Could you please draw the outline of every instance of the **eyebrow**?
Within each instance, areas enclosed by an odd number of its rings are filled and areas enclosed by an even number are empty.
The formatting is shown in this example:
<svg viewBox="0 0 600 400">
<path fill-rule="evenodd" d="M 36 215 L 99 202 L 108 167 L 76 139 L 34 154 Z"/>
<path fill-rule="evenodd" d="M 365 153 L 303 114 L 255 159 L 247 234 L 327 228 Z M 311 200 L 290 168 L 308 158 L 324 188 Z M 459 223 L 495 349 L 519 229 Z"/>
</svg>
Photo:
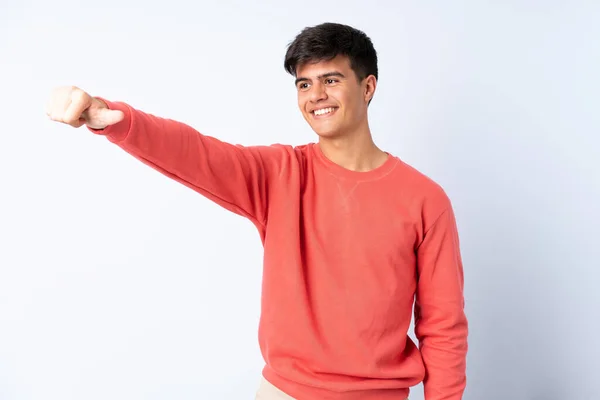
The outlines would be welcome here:
<svg viewBox="0 0 600 400">
<path fill-rule="evenodd" d="M 342 78 L 346 78 L 345 77 L 341 72 L 335 71 L 331 71 L 333 72 L 328 72 L 317 76 L 317 79 L 322 79 L 334 76 Z M 305 77 L 298 77 L 295 81 L 295 85 L 302 81 L 306 81 L 310 80 L 309 78 Z"/>
</svg>

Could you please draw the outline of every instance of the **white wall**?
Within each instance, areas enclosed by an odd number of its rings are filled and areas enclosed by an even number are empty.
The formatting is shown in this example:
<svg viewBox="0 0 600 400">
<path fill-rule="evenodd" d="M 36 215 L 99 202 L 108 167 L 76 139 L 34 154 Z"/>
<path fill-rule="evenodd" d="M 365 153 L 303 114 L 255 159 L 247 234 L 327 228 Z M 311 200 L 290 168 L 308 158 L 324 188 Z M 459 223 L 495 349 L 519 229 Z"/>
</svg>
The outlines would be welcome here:
<svg viewBox="0 0 600 400">
<path fill-rule="evenodd" d="M 377 143 L 444 185 L 456 207 L 465 265 L 467 310 L 471 326 L 467 400 L 599 400 L 600 350 L 599 240 L 600 202 L 599 127 L 600 3 L 596 1 L 377 1 L 276 1 L 248 2 L 107 0 L 102 2 L 1 0 L 0 13 L 0 400 L 140 399 L 253 399 L 262 366 L 256 335 L 260 297 L 261 245 L 252 225 L 136 161 L 103 138 L 47 120 L 43 109 L 51 88 L 68 83 L 113 100 L 123 100 L 142 110 L 187 122 L 203 132 L 231 142 L 247 144 L 282 142 L 297 144 L 317 140 L 296 109 L 293 80 L 281 67 L 286 45 L 303 27 L 329 20 L 351 24 L 371 35 L 380 56 L 380 84 L 371 108 L 371 123 Z M 422 400 L 422 388 L 416 387 L 411 399 Z"/>
</svg>

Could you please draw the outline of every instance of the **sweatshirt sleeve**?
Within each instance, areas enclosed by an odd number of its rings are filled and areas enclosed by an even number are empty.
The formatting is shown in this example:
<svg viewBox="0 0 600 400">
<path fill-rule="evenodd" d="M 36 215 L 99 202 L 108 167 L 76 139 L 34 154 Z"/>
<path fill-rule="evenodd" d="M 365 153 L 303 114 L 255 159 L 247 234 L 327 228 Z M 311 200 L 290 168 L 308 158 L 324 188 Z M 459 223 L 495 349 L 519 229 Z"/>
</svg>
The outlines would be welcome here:
<svg viewBox="0 0 600 400">
<path fill-rule="evenodd" d="M 102 135 L 139 160 L 172 179 L 194 190 L 228 210 L 248 218 L 258 227 L 263 227 L 266 223 L 270 188 L 279 175 L 279 166 L 287 153 L 282 146 L 245 146 L 230 144 L 200 133 L 184 123 L 159 117 L 137 110 L 124 102 L 115 102 L 100 98 L 111 109 L 122 111 L 125 116 L 123 120 L 102 130 L 87 128 L 92 132 Z"/>
<path fill-rule="evenodd" d="M 466 386 L 466 365 L 468 324 L 464 309 L 463 287 L 464 283 L 463 268 L 459 246 L 459 241 L 454 212 L 449 205 L 425 233 L 417 252 L 418 281 L 415 308 L 415 334 L 418 340 L 426 372 L 424 382 L 425 400 L 461 400 Z"/>
</svg>

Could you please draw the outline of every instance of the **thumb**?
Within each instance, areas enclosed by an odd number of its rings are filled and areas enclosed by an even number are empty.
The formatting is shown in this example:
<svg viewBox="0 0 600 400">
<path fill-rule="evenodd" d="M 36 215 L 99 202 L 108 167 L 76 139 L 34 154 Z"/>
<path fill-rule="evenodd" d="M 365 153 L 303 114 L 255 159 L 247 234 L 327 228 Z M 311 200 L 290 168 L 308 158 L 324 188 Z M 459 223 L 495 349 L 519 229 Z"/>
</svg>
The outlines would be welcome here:
<svg viewBox="0 0 600 400">
<path fill-rule="evenodd" d="M 123 120 L 125 116 L 123 112 L 119 110 L 113 110 L 106 108 L 100 108 L 94 109 L 90 108 L 84 113 L 83 117 L 87 126 L 94 129 L 103 129 L 108 126 L 113 125 Z"/>
<path fill-rule="evenodd" d="M 119 110 L 104 109 L 99 113 L 99 117 L 102 123 L 106 124 L 107 126 L 116 124 L 124 119 L 124 114 L 123 112 Z"/>
</svg>

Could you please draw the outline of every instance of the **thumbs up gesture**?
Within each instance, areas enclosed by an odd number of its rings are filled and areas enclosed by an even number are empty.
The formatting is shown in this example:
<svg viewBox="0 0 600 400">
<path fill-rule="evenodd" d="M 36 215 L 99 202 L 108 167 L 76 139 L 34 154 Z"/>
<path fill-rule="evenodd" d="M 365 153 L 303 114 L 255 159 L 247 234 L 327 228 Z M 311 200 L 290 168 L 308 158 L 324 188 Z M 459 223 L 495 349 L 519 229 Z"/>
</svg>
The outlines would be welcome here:
<svg viewBox="0 0 600 400">
<path fill-rule="evenodd" d="M 80 127 L 84 124 L 93 129 L 103 129 L 108 126 L 115 124 L 123 120 L 124 116 L 123 112 L 109 109 L 107 105 L 101 100 L 93 97 L 78 87 L 70 86 L 56 88 L 52 91 L 46 107 L 46 113 L 51 120 L 67 124 L 74 127 Z"/>
</svg>

